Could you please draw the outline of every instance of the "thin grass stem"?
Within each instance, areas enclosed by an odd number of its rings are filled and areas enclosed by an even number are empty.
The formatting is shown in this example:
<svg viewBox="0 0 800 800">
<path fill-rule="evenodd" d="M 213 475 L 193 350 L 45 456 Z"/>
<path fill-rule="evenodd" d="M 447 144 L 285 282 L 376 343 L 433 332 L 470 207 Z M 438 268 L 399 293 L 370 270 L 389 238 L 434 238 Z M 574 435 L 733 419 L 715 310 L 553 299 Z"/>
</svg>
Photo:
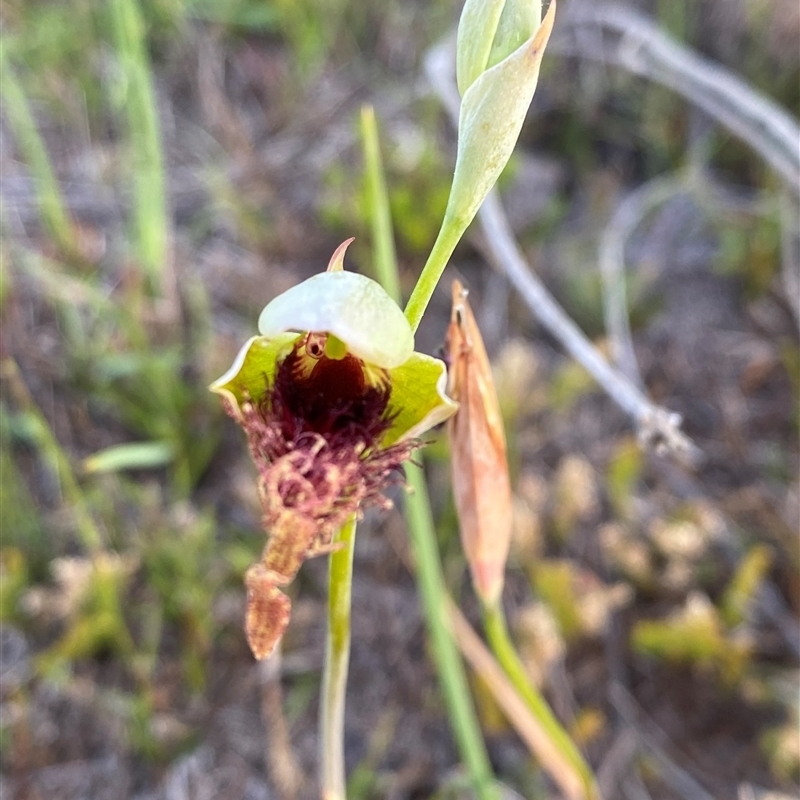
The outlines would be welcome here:
<svg viewBox="0 0 800 800">
<path fill-rule="evenodd" d="M 137 0 L 111 0 L 113 30 L 124 90 L 124 105 L 133 163 L 134 223 L 137 255 L 153 290 L 158 287 L 167 256 L 168 230 L 167 212 L 164 189 L 163 162 L 156 101 L 152 80 L 143 21 Z"/>
<path fill-rule="evenodd" d="M 320 775 L 322 800 L 345 800 L 346 794 L 344 751 L 344 722 L 346 689 L 349 661 L 351 625 L 351 594 L 353 555 L 357 520 L 353 517 L 342 527 L 337 540 L 343 546 L 329 557 L 329 571 L 328 626 L 322 688 L 320 722 Z"/>
<path fill-rule="evenodd" d="M 0 374 L 18 408 L 26 415 L 30 435 L 44 460 L 57 477 L 64 496 L 65 505 L 70 509 L 81 544 L 89 554 L 95 555 L 101 550 L 103 542 L 101 533 L 87 507 L 83 492 L 76 479 L 68 458 L 56 438 L 49 424 L 31 396 L 14 359 L 8 356 L 0 362 Z"/>
<path fill-rule="evenodd" d="M 5 115 L 20 150 L 31 171 L 36 198 L 42 223 L 64 255 L 74 259 L 78 254 L 78 244 L 76 234 L 43 140 L 38 130 L 23 89 L 5 54 L 5 47 L 0 46 L 0 70 L 2 74 L 0 89 L 4 103 Z"/>
<path fill-rule="evenodd" d="M 360 122 L 365 168 L 365 179 L 369 203 L 369 219 L 371 227 L 373 259 L 373 268 L 378 281 L 392 298 L 399 303 L 401 298 L 401 292 L 388 196 L 380 150 L 378 130 L 374 109 L 371 105 L 364 105 L 361 110 Z"/>
<path fill-rule="evenodd" d="M 414 553 L 416 577 L 435 665 L 459 752 L 469 772 L 476 795 L 481 800 L 495 800 L 498 794 L 494 784 L 494 778 L 471 696 L 463 663 L 445 618 L 448 609 L 447 596 L 424 473 L 417 465 L 407 465 L 406 475 L 413 492 L 406 500 L 405 513 Z"/>
<path fill-rule="evenodd" d="M 486 634 L 492 652 L 519 694 L 524 699 L 530 710 L 547 734 L 551 742 L 580 777 L 583 783 L 587 800 L 595 800 L 598 796 L 593 773 L 573 740 L 557 719 L 544 698 L 530 679 L 510 637 L 502 605 L 500 601 L 496 603 L 483 605 L 483 621 Z"/>
</svg>

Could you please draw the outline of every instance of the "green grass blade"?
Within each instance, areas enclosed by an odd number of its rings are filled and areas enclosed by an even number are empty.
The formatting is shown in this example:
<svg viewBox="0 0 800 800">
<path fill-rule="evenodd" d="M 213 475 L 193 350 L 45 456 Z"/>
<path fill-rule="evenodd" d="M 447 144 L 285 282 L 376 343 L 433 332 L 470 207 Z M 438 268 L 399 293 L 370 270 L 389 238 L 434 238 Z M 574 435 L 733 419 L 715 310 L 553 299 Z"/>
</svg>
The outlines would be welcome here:
<svg viewBox="0 0 800 800">
<path fill-rule="evenodd" d="M 156 469 L 174 461 L 175 455 L 174 445 L 167 441 L 153 441 L 149 442 L 134 442 L 117 445 L 101 450 L 83 460 L 83 470 L 88 473 L 103 473 L 145 469 Z"/>
<path fill-rule="evenodd" d="M 152 80 L 143 21 L 137 0 L 110 0 L 112 24 L 124 95 L 124 107 L 131 148 L 134 196 L 134 224 L 137 255 L 154 290 L 159 284 L 159 279 L 167 257 L 168 231 L 167 210 L 164 191 L 163 161 L 155 95 Z"/>
<path fill-rule="evenodd" d="M 43 140 L 38 130 L 22 87 L 5 54 L 5 47 L 0 42 L 0 69 L 2 76 L 0 83 L 0 93 L 4 102 L 4 113 L 22 154 L 30 169 L 34 180 L 34 189 L 42 222 L 62 252 L 69 257 L 75 257 L 78 252 L 75 231 L 68 213 Z"/>
<path fill-rule="evenodd" d="M 71 513 L 79 539 L 87 552 L 93 555 L 102 548 L 103 537 L 86 504 L 83 492 L 75 477 L 69 459 L 62 449 L 46 419 L 34 402 L 21 375 L 16 362 L 8 356 L 0 362 L 0 374 L 24 419 L 29 437 L 48 466 L 58 478 L 65 502 Z"/>
<path fill-rule="evenodd" d="M 424 473 L 420 467 L 407 465 L 406 475 L 413 492 L 406 499 L 405 512 L 415 558 L 416 576 L 436 667 L 452 727 L 461 756 L 469 771 L 475 791 L 480 800 L 494 800 L 497 796 L 494 779 L 469 688 L 462 660 L 444 617 L 447 612 L 447 597 Z"/>
<path fill-rule="evenodd" d="M 371 228 L 373 257 L 373 267 L 378 281 L 395 301 L 399 303 L 401 299 L 401 293 L 388 196 L 380 152 L 379 139 L 376 119 L 373 106 L 367 105 L 362 107 L 360 117 L 362 142 L 365 165 L 365 173 L 368 201 L 368 209 Z"/>
</svg>

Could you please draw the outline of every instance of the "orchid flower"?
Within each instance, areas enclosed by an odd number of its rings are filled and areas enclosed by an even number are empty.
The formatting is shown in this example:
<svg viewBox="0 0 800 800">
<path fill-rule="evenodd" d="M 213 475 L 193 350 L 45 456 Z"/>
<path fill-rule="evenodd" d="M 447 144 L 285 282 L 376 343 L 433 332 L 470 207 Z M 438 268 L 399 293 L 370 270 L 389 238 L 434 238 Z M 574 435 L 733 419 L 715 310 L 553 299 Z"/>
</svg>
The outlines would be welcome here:
<svg viewBox="0 0 800 800">
<path fill-rule="evenodd" d="M 454 413 L 458 405 L 445 395 L 446 371 L 442 361 L 414 351 L 414 334 L 400 308 L 376 282 L 362 275 L 343 270 L 344 253 L 352 238 L 335 250 L 326 272 L 313 276 L 275 298 L 264 308 L 259 319 L 259 333 L 244 344 L 230 369 L 209 388 L 222 396 L 226 411 L 244 428 L 258 472 L 258 486 L 263 513 L 262 522 L 268 538 L 261 560 L 249 568 L 245 576 L 248 593 L 245 629 L 249 644 L 257 660 L 269 656 L 289 622 L 291 602 L 283 590 L 293 579 L 305 559 L 337 549 L 336 535 L 346 521 L 368 506 L 390 507 L 391 503 L 382 493 L 390 484 L 402 482 L 401 466 L 422 443 L 419 436 Z"/>
</svg>

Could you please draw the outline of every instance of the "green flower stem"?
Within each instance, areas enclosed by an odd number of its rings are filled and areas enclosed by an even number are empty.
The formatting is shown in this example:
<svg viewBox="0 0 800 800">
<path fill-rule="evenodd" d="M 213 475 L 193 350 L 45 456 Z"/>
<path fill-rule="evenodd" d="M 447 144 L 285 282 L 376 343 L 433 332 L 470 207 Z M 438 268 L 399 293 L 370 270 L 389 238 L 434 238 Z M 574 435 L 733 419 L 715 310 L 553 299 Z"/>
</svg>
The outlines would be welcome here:
<svg viewBox="0 0 800 800">
<path fill-rule="evenodd" d="M 470 220 L 465 221 L 446 214 L 440 230 L 429 257 L 405 308 L 405 314 L 411 326 L 412 330 L 416 331 L 439 281 L 457 245 L 467 228 Z"/>
<path fill-rule="evenodd" d="M 519 694 L 527 704 L 530 710 L 546 732 L 552 743 L 575 770 L 583 781 L 586 800 L 595 800 L 599 797 L 593 774 L 573 740 L 560 724 L 545 700 L 531 681 L 509 636 L 502 604 L 499 600 L 496 604 L 483 604 L 483 619 L 486 635 L 493 653 Z"/>
<path fill-rule="evenodd" d="M 468 770 L 479 800 L 493 800 L 497 797 L 493 776 L 471 696 L 462 660 L 443 616 L 447 610 L 446 594 L 424 474 L 418 466 L 406 465 L 406 476 L 414 492 L 406 498 L 406 517 L 415 557 L 415 573 L 422 602 L 436 670 L 440 681 L 449 717 L 461 758 Z M 386 290 L 396 301 L 400 302 L 400 289 L 388 198 L 379 155 L 379 142 L 372 108 L 362 111 L 362 140 L 367 178 L 371 193 L 370 203 L 373 239 L 377 275 Z M 437 273 L 427 267 L 423 273 L 429 283 L 427 293 L 412 328 L 416 328 L 438 280 L 461 234 L 452 239 L 452 245 L 439 243 L 443 238 L 441 231 L 438 241 L 439 256 L 435 247 L 427 263 L 441 263 Z"/>
<path fill-rule="evenodd" d="M 0 45 L 0 66 L 3 78 L 0 82 L 7 120 L 17 142 L 19 148 L 31 171 L 41 220 L 61 251 L 69 257 L 77 257 L 78 247 L 74 228 L 67 210 L 44 143 L 40 135 L 23 90 L 5 54 L 5 47 Z"/>
<path fill-rule="evenodd" d="M 341 529 L 337 541 L 342 544 L 342 548 L 330 555 L 329 568 L 328 627 L 322 688 L 320 722 L 321 789 L 324 800 L 345 800 L 344 725 L 345 701 L 350 649 L 352 565 L 356 527 L 355 515 Z"/>
<path fill-rule="evenodd" d="M 447 612 L 447 598 L 424 474 L 420 466 L 406 465 L 406 477 L 413 491 L 406 499 L 406 517 L 414 553 L 417 583 L 421 598 L 435 666 L 438 674 L 453 731 L 461 757 L 468 768 L 477 797 L 481 800 L 494 800 L 498 797 L 493 775 L 472 700 L 463 663 L 444 616 Z"/>
<path fill-rule="evenodd" d="M 365 174 L 372 239 L 373 263 L 377 280 L 396 302 L 400 301 L 401 291 L 398 273 L 395 247 L 392 231 L 391 215 L 383 167 L 381 158 L 377 125 L 374 109 L 371 105 L 364 105 L 361 110 L 360 122 L 365 166 Z"/>
</svg>

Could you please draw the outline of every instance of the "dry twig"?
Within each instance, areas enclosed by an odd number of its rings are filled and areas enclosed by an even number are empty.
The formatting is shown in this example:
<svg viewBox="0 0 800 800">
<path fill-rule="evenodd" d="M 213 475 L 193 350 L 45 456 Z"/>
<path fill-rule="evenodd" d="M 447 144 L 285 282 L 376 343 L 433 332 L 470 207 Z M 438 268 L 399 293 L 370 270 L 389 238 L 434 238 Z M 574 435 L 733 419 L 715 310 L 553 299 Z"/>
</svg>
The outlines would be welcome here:
<svg viewBox="0 0 800 800">
<path fill-rule="evenodd" d="M 281 800 L 296 800 L 302 785 L 302 774 L 294 756 L 282 706 L 281 671 L 281 653 L 279 645 L 271 656 L 258 664 L 261 693 L 261 716 L 268 734 L 265 755 L 266 768 Z"/>
<path fill-rule="evenodd" d="M 619 204 L 602 236 L 599 253 L 599 264 L 604 286 L 603 296 L 606 330 L 610 338 L 612 358 L 624 375 L 634 384 L 640 387 L 644 386 L 638 367 L 630 329 L 625 278 L 625 246 L 638 225 L 650 212 L 683 190 L 685 183 L 682 177 L 656 177 L 633 191 Z"/>
<path fill-rule="evenodd" d="M 703 58 L 672 39 L 645 17 L 631 9 L 620 6 L 583 3 L 570 5 L 549 45 L 549 51 L 618 66 L 670 88 L 695 104 L 735 136 L 745 142 L 773 168 L 795 196 L 800 196 L 800 125 L 788 112 L 721 66 Z"/>
<path fill-rule="evenodd" d="M 611 798 L 617 796 L 619 787 L 626 775 L 630 774 L 633 762 L 639 751 L 638 739 L 634 731 L 627 726 L 618 732 L 612 745 L 607 752 L 601 765 L 597 772 L 597 781 L 602 796 Z"/>
<path fill-rule="evenodd" d="M 548 51 L 619 67 L 667 87 L 686 98 L 732 134 L 747 144 L 769 164 L 783 181 L 785 188 L 781 202 L 783 239 L 782 248 L 784 290 L 798 325 L 800 320 L 800 124 L 791 114 L 721 66 L 703 58 L 672 39 L 646 18 L 631 9 L 612 5 L 600 6 L 585 3 L 571 5 L 549 45 Z M 623 366 L 628 363 L 627 354 L 623 353 Z"/>
<path fill-rule="evenodd" d="M 627 725 L 635 731 L 640 746 L 654 758 L 661 768 L 661 776 L 679 795 L 687 800 L 714 800 L 713 796 L 704 789 L 690 774 L 680 767 L 669 757 L 661 743 L 666 743 L 667 737 L 651 720 L 647 719 L 633 697 L 619 683 L 612 683 L 609 692 L 609 699 L 617 712 Z"/>
</svg>

